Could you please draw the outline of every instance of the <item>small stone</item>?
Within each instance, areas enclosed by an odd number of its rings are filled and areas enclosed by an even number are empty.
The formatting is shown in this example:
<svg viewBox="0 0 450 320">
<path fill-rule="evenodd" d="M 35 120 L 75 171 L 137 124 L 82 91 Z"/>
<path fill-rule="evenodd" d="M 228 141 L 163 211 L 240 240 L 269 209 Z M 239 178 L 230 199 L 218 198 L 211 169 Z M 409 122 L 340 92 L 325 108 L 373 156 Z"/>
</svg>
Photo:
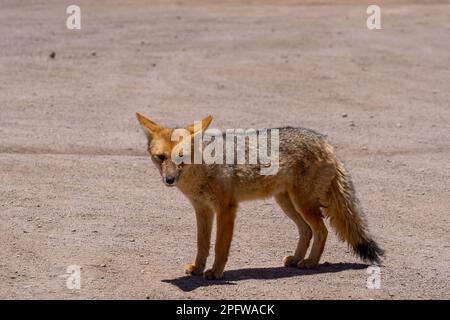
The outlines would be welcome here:
<svg viewBox="0 0 450 320">
<path fill-rule="evenodd" d="M 41 226 L 40 224 L 36 227 L 41 228 L 42 228 L 42 224 Z"/>
<path fill-rule="evenodd" d="M 72 229 L 71 232 L 73 232 L 73 233 L 77 231 L 76 229 Z"/>
<path fill-rule="evenodd" d="M 354 122 L 352 121 L 351 121 L 349 126 L 351 127 L 355 127 L 356 126 Z"/>
<path fill-rule="evenodd" d="M 135 242 L 135 239 L 130 239 L 130 242 Z"/>
<path fill-rule="evenodd" d="M 53 50 L 49 55 L 50 58 L 53 59 L 56 57 L 56 54 Z"/>
<path fill-rule="evenodd" d="M 91 54 L 92 56 L 96 56 L 97 55 L 96 51 L 92 51 Z"/>
<path fill-rule="evenodd" d="M 340 115 L 344 118 L 347 118 L 348 116 L 348 114 L 347 113 L 343 113 Z"/>
<path fill-rule="evenodd" d="M 106 267 L 106 264 L 102 264 L 99 266 L 103 267 Z"/>
<path fill-rule="evenodd" d="M 403 126 L 399 123 L 395 123 L 397 124 L 395 125 L 397 128 L 401 128 Z"/>
</svg>

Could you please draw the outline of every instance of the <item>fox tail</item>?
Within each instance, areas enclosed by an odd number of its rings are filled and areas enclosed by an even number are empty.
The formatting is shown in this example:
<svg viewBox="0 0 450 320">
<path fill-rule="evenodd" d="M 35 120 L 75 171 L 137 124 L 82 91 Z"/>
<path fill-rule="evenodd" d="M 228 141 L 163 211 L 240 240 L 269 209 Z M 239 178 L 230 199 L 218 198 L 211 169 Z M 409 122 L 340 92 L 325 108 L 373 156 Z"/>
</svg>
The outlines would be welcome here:
<svg viewBox="0 0 450 320">
<path fill-rule="evenodd" d="M 328 194 L 328 205 L 325 209 L 326 214 L 330 219 L 330 223 L 335 230 L 338 236 L 342 241 L 346 241 L 353 250 L 353 252 L 363 260 L 372 263 L 380 263 L 380 257 L 384 255 L 384 252 L 369 234 L 368 227 L 365 217 L 355 193 L 353 185 L 349 175 L 341 163 L 337 161 L 336 170 L 336 175 L 332 181 Z"/>
</svg>

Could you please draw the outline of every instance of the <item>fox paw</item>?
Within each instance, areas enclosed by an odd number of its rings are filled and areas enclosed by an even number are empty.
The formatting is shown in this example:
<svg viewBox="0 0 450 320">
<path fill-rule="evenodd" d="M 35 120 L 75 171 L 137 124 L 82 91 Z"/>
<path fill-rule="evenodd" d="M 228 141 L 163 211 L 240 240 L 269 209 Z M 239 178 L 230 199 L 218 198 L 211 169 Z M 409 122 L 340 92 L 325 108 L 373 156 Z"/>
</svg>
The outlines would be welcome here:
<svg viewBox="0 0 450 320">
<path fill-rule="evenodd" d="M 219 272 L 213 269 L 209 269 L 204 272 L 204 278 L 208 280 L 219 280 L 223 278 L 223 272 Z"/>
<path fill-rule="evenodd" d="M 194 264 L 187 264 L 184 266 L 185 272 L 186 274 L 191 275 L 198 275 L 198 276 L 203 274 L 203 269 L 205 268 L 201 268 L 197 266 Z"/>
<path fill-rule="evenodd" d="M 318 267 L 319 263 L 310 259 L 305 259 L 298 262 L 297 267 L 301 269 L 313 269 Z"/>
<path fill-rule="evenodd" d="M 293 256 L 286 256 L 283 258 L 283 262 L 284 266 L 289 267 L 296 267 L 298 263 L 298 260 Z"/>
</svg>

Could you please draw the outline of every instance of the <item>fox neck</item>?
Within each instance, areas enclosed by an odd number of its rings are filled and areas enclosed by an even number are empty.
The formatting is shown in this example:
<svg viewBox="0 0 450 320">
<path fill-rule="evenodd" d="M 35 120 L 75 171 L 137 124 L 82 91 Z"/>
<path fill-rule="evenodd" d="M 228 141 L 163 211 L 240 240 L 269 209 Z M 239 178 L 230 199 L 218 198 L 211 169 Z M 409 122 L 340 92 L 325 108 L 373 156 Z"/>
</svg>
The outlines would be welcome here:
<svg viewBox="0 0 450 320">
<path fill-rule="evenodd" d="M 184 193 L 190 193 L 188 192 L 197 186 L 207 182 L 206 175 L 206 165 L 202 164 L 189 164 L 184 167 L 180 175 L 177 183 L 177 187 Z"/>
</svg>

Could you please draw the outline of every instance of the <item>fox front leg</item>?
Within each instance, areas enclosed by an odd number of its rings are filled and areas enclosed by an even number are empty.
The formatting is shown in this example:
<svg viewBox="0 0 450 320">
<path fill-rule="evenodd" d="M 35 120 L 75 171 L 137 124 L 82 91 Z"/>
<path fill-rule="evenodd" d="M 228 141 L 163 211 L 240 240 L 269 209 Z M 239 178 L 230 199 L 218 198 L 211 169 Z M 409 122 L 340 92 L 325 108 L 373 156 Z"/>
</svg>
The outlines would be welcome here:
<svg viewBox="0 0 450 320">
<path fill-rule="evenodd" d="M 223 278 L 223 272 L 227 261 L 233 234 L 234 224 L 237 208 L 237 204 L 231 204 L 217 211 L 217 229 L 215 249 L 215 260 L 212 268 L 208 270 L 204 273 L 205 278 L 210 280 L 219 279 Z"/>
<path fill-rule="evenodd" d="M 194 206 L 196 214 L 197 228 L 197 255 L 194 263 L 185 265 L 185 273 L 192 275 L 202 275 L 206 264 L 207 258 L 209 254 L 212 226 L 214 215 L 213 211 L 209 208 L 205 206 L 199 204 L 195 204 Z"/>
</svg>

